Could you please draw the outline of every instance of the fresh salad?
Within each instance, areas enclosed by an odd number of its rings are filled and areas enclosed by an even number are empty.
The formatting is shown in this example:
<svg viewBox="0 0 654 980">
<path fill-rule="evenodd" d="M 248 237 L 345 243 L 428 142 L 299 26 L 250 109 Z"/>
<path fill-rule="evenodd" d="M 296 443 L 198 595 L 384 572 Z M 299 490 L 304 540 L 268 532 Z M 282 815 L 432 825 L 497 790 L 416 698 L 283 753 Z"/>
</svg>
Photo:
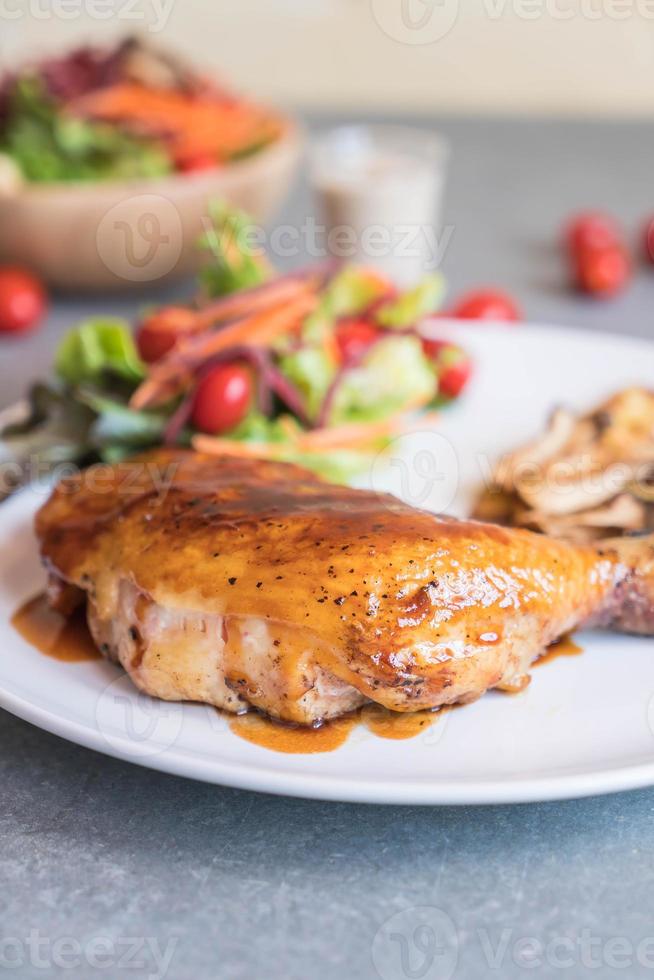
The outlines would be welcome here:
<svg viewBox="0 0 654 980">
<path fill-rule="evenodd" d="M 61 58 L 49 59 L 6 76 L 0 83 L 0 171 L 5 175 L 12 171 L 17 181 L 46 182 L 123 179 L 158 176 L 177 171 L 187 172 L 211 168 L 250 155 L 278 138 L 285 123 L 271 111 L 235 96 L 166 54 L 153 49 L 136 39 L 129 39 L 110 49 L 80 48 Z"/>
<path fill-rule="evenodd" d="M 368 464 L 371 456 L 407 427 L 421 410 L 438 407 L 462 394 L 472 368 L 464 351 L 449 342 L 422 338 L 419 324 L 440 306 L 444 285 L 439 274 L 428 275 L 417 287 L 402 293 L 371 269 L 328 263 L 277 276 L 265 256 L 246 247 L 248 218 L 217 205 L 203 243 L 210 257 L 201 277 L 201 293 L 192 304 L 152 309 L 132 330 L 126 322 L 110 317 L 94 317 L 75 327 L 63 338 L 57 352 L 53 380 L 37 385 L 31 394 L 29 419 L 3 432 L 3 449 L 14 461 L 37 457 L 49 464 L 98 460 L 117 461 L 138 451 L 161 444 L 191 446 L 202 452 L 299 462 L 334 480 L 345 480 Z"/>
</svg>

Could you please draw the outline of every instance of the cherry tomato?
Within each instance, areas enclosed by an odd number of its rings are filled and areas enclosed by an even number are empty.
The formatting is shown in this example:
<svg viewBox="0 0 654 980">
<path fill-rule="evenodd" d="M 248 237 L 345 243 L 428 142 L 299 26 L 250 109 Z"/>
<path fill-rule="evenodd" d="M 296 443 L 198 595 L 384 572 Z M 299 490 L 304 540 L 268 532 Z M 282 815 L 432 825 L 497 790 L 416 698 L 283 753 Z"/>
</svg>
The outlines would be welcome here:
<svg viewBox="0 0 654 980">
<path fill-rule="evenodd" d="M 643 239 L 644 253 L 646 260 L 654 265 L 654 216 L 648 219 L 644 229 Z"/>
<path fill-rule="evenodd" d="M 515 302 L 508 294 L 497 290 L 489 289 L 482 289 L 468 292 L 457 301 L 450 312 L 451 317 L 462 319 L 504 321 L 515 322 L 522 319 L 522 314 Z"/>
<path fill-rule="evenodd" d="M 443 369 L 439 379 L 439 394 L 447 398 L 454 399 L 460 395 L 470 379 L 472 372 L 472 363 L 469 359 L 465 358 L 461 361 Z"/>
<path fill-rule="evenodd" d="M 39 280 L 29 272 L 20 268 L 7 266 L 0 268 L 0 333 L 17 334 L 29 331 L 37 326 L 43 317 L 47 304 L 46 292 Z"/>
<path fill-rule="evenodd" d="M 225 433 L 232 429 L 244 419 L 249 410 L 253 394 L 253 384 L 250 372 L 242 364 L 232 363 L 217 366 L 208 372 L 199 383 L 195 394 L 191 416 L 192 422 L 200 431 L 214 435 Z"/>
<path fill-rule="evenodd" d="M 190 173 L 204 171 L 217 168 L 218 164 L 216 157 L 209 153 L 197 153 L 191 156 L 181 157 L 176 161 L 177 169 L 184 173 Z"/>
<path fill-rule="evenodd" d="M 466 352 L 459 347 L 446 340 L 423 340 L 424 353 L 434 361 L 438 375 L 438 395 L 451 399 L 458 397 L 466 386 L 472 374 L 472 362 Z"/>
<path fill-rule="evenodd" d="M 630 279 L 631 271 L 629 259 L 625 249 L 619 243 L 598 247 L 585 247 L 579 250 L 575 257 L 575 272 L 577 285 L 584 291 L 594 296 L 603 297 L 613 296 L 622 290 Z"/>
<path fill-rule="evenodd" d="M 153 363 L 171 350 L 182 335 L 193 332 L 196 328 L 197 319 L 193 311 L 183 307 L 165 307 L 147 317 L 141 324 L 136 335 L 136 343 L 141 358 L 147 363 Z"/>
<path fill-rule="evenodd" d="M 569 250 L 573 253 L 584 247 L 603 247 L 617 243 L 621 240 L 622 234 L 617 222 L 609 215 L 599 211 L 588 211 L 579 213 L 571 218 L 566 226 L 564 233 L 565 242 Z"/>
<path fill-rule="evenodd" d="M 422 344 L 423 350 L 426 356 L 432 360 L 436 361 L 441 353 L 446 349 L 453 346 L 447 341 L 443 340 L 423 339 Z"/>
<path fill-rule="evenodd" d="M 380 334 L 379 329 L 368 321 L 360 318 L 353 317 L 343 319 L 337 323 L 335 333 L 336 343 L 338 351 L 342 360 L 347 363 L 359 360 L 376 340 Z"/>
</svg>

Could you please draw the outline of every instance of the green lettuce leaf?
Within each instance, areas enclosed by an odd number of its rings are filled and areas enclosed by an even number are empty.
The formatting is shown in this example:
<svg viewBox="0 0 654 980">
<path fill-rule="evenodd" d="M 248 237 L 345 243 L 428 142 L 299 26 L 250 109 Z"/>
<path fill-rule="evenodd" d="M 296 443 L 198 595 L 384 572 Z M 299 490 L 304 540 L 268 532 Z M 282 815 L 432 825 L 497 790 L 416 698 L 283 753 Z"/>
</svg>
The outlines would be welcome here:
<svg viewBox="0 0 654 980">
<path fill-rule="evenodd" d="M 119 318 L 98 317 L 86 320 L 66 334 L 59 345 L 55 357 L 55 369 L 58 376 L 72 386 L 85 382 L 98 382 L 107 372 L 135 384 L 145 376 L 145 369 L 140 359 L 128 324 Z"/>
<path fill-rule="evenodd" d="M 14 161 L 27 181 L 46 182 L 140 178 L 160 176 L 171 171 L 173 164 L 164 149 L 155 142 L 135 137 L 108 123 L 90 121 L 62 113 L 57 104 L 48 97 L 39 79 L 34 77 L 23 77 L 16 82 L 9 96 L 7 110 L 0 136 L 0 146 Z"/>
<path fill-rule="evenodd" d="M 115 444 L 136 449 L 155 445 L 161 442 L 169 416 L 167 413 L 130 409 L 126 404 L 91 389 L 81 388 L 75 393 L 79 402 L 93 410 L 97 416 L 91 428 L 91 438 L 94 446 L 100 450 Z"/>
<path fill-rule="evenodd" d="M 303 337 L 310 342 L 319 340 L 332 329 L 335 322 L 340 317 L 357 315 L 380 296 L 384 287 L 382 283 L 367 270 L 356 266 L 346 266 L 333 278 L 322 293 L 318 307 L 306 320 L 303 329 Z"/>
<path fill-rule="evenodd" d="M 334 397 L 329 423 L 333 425 L 354 421 L 372 421 L 389 416 L 420 400 L 427 402 L 435 397 L 437 389 L 437 378 L 433 367 L 425 356 L 419 339 L 412 336 L 388 336 L 373 347 L 360 365 L 345 374 Z"/>
<path fill-rule="evenodd" d="M 336 366 L 332 358 L 324 347 L 316 346 L 308 346 L 280 357 L 278 365 L 283 374 L 295 385 L 304 397 L 306 408 L 309 416 L 312 420 L 317 416 L 325 396 L 336 373 Z"/>
<path fill-rule="evenodd" d="M 43 384 L 36 384 L 29 394 L 29 410 L 24 420 L 6 427 L 0 434 L 0 500 L 31 479 L 44 476 L 58 464 L 81 461 L 91 450 L 91 428 L 95 417 L 93 411 L 78 402 L 70 391 L 57 389 Z"/>
<path fill-rule="evenodd" d="M 421 283 L 395 300 L 383 306 L 378 312 L 376 318 L 377 322 L 386 328 L 401 329 L 407 328 L 413 325 L 426 315 L 435 312 L 438 308 L 444 295 L 444 280 L 440 274 L 434 273 L 425 278 Z"/>
</svg>

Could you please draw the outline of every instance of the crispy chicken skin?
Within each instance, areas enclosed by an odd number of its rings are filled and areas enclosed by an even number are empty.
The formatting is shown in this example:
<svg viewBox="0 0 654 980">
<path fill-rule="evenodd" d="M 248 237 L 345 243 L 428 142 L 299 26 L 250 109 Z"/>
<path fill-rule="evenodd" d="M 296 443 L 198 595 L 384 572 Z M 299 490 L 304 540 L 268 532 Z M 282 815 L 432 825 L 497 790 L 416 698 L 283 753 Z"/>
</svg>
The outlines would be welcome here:
<svg viewBox="0 0 654 980">
<path fill-rule="evenodd" d="M 475 700 L 489 688 L 514 684 L 550 643 L 579 624 L 595 623 L 646 632 L 651 631 L 650 567 L 654 562 L 647 545 L 631 543 L 626 558 L 606 542 L 603 551 L 567 545 L 529 532 L 443 518 L 407 506 L 391 496 L 329 485 L 296 466 L 260 461 L 210 457 L 183 451 L 160 450 L 119 465 L 95 467 L 60 483 L 37 515 L 36 528 L 50 580 L 50 601 L 65 612 L 86 599 L 89 625 L 101 652 L 122 665 L 140 689 L 159 698 L 203 701 L 234 712 L 256 707 L 277 718 L 308 724 L 339 715 L 370 699 L 400 712 Z"/>
</svg>

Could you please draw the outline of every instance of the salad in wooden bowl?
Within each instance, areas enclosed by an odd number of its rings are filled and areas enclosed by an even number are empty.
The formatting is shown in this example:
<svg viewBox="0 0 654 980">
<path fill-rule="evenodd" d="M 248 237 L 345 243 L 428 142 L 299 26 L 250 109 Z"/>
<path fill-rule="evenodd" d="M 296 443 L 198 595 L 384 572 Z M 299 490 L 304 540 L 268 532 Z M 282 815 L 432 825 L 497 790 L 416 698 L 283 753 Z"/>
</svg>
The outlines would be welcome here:
<svg viewBox="0 0 654 980">
<path fill-rule="evenodd" d="M 132 38 L 104 51 L 84 47 L 58 59 L 49 59 L 6 76 L 0 85 L 0 260 L 27 265 L 55 286 L 79 289 L 121 287 L 187 275 L 197 270 L 195 243 L 209 199 L 217 196 L 249 211 L 260 222 L 283 200 L 299 160 L 301 140 L 296 124 L 276 111 L 240 97 L 177 60 Z M 145 269 L 140 257 L 153 241 L 168 243 Z"/>
</svg>

